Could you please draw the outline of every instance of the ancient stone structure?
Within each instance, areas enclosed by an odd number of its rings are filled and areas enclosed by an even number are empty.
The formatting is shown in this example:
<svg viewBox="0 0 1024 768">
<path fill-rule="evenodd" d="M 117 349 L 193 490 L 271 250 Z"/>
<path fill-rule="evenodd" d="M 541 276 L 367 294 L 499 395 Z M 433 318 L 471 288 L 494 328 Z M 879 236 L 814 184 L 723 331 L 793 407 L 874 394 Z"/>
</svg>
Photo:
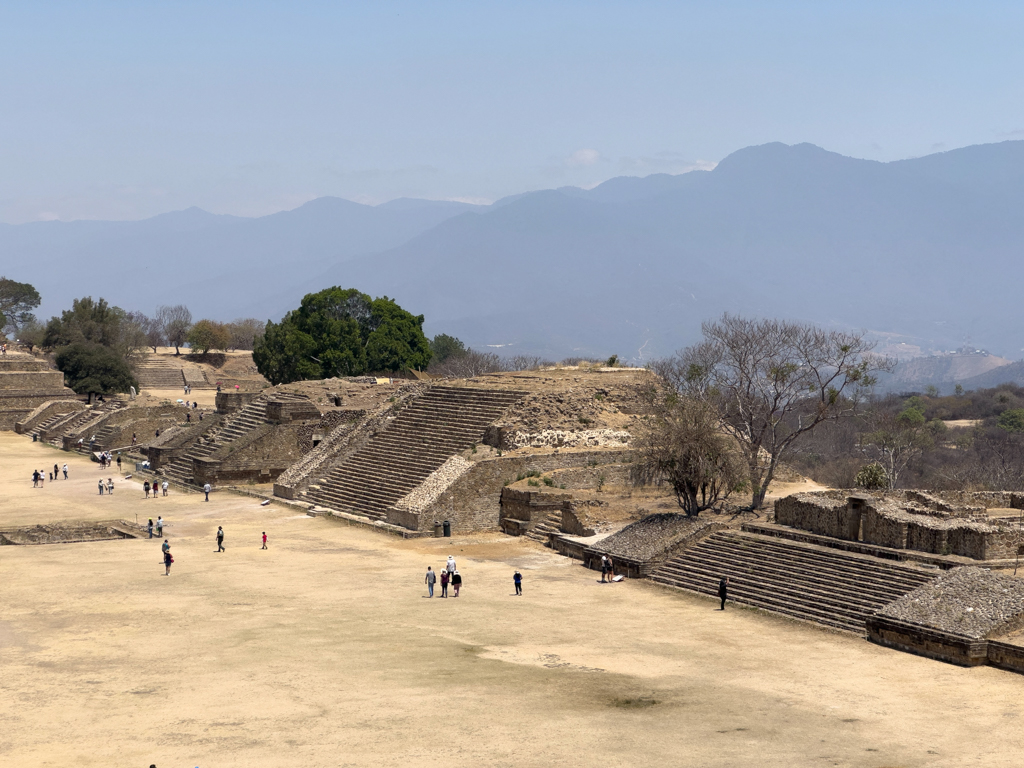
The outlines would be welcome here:
<svg viewBox="0 0 1024 768">
<path fill-rule="evenodd" d="M 1020 531 L 1004 519 L 989 516 L 985 502 L 1019 506 L 1022 500 L 1013 494 L 1000 495 L 985 494 L 975 498 L 962 494 L 951 500 L 913 490 L 877 495 L 853 494 L 845 498 L 841 492 L 830 492 L 798 494 L 781 499 L 775 503 L 775 520 L 777 524 L 847 541 L 859 541 L 879 547 L 898 550 L 910 550 L 938 555 L 951 555 L 980 560 L 997 560 L 1015 557 L 1022 543 Z"/>
<path fill-rule="evenodd" d="M 0 429 L 13 430 L 17 422 L 23 419 L 41 405 L 49 401 L 72 400 L 77 397 L 73 391 L 64 386 L 64 378 L 62 373 L 51 368 L 47 362 L 27 354 L 19 353 L 9 353 L 0 358 Z"/>
</svg>

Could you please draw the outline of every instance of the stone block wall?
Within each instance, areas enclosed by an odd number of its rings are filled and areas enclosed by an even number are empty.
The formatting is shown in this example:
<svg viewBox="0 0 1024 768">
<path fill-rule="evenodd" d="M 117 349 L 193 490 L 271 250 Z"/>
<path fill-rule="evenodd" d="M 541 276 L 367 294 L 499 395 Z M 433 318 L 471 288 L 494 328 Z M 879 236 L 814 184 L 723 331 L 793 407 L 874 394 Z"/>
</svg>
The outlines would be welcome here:
<svg viewBox="0 0 1024 768">
<path fill-rule="evenodd" d="M 908 522 L 907 531 L 906 548 L 918 551 L 936 554 L 950 554 L 948 537 L 949 533 L 949 525 L 942 520 L 920 519 Z"/>
<path fill-rule="evenodd" d="M 564 501 L 571 499 L 571 495 L 564 493 L 549 493 L 513 489 L 505 487 L 501 490 L 500 506 L 501 510 L 499 524 L 502 531 L 510 535 L 523 535 L 554 512 L 562 513 Z"/>
<path fill-rule="evenodd" d="M 866 543 L 899 549 L 906 548 L 908 527 L 912 517 L 904 513 L 892 509 L 870 504 L 865 506 L 862 518 L 862 540 Z"/>
<path fill-rule="evenodd" d="M 307 398 L 302 400 L 289 400 L 279 401 L 272 399 L 266 404 L 265 419 L 270 422 L 277 423 L 291 423 L 299 421 L 306 421 L 319 419 L 321 415 L 316 405 Z"/>
<path fill-rule="evenodd" d="M 86 410 L 87 405 L 80 400 L 62 399 L 60 400 L 49 400 L 38 406 L 14 425 L 15 432 L 19 434 L 26 434 L 31 431 L 39 424 L 56 415 Z"/>
<path fill-rule="evenodd" d="M 477 462 L 425 510 L 419 513 L 389 509 L 387 522 L 414 530 L 425 531 L 432 528 L 434 520 L 450 520 L 454 530 L 467 531 L 498 530 L 501 517 L 501 495 L 507 481 L 514 481 L 518 475 L 534 470 L 543 472 L 570 467 L 585 467 L 594 462 L 601 464 L 620 464 L 629 461 L 631 456 L 629 450 L 595 450 L 538 454 L 484 459 Z"/>
<path fill-rule="evenodd" d="M 215 398 L 216 408 L 216 412 L 220 414 L 229 414 L 240 410 L 258 397 L 260 393 L 256 392 L 232 391 L 218 392 Z"/>
<path fill-rule="evenodd" d="M 600 487 L 607 486 L 624 486 L 630 484 L 630 464 L 608 464 L 595 467 L 576 467 L 552 471 L 551 476 L 557 486 L 563 486 L 569 490 L 596 490 Z"/>
<path fill-rule="evenodd" d="M 859 539 L 861 522 L 861 510 L 854 508 L 844 500 L 827 498 L 809 498 L 801 493 L 778 500 L 775 505 L 775 518 L 777 523 L 840 539 L 855 541 Z"/>
</svg>

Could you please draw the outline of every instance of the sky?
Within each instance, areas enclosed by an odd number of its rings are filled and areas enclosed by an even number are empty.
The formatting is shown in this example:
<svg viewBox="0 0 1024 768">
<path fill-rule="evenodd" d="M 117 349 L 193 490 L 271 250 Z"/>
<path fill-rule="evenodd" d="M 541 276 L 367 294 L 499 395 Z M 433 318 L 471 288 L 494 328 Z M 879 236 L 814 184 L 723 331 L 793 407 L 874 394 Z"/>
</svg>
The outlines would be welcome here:
<svg viewBox="0 0 1024 768">
<path fill-rule="evenodd" d="M 591 187 L 611 177 L 708 168 L 738 148 L 770 142 L 810 142 L 842 154 L 885 161 L 1024 136 L 1024 3 L 863 2 L 487 2 L 257 2 L 0 2 L 0 222 L 13 223 L 58 219 L 139 219 L 195 205 L 214 212 L 258 217 L 329 194 L 371 204 L 406 196 L 486 202 L 524 191 L 568 185 Z"/>
</svg>

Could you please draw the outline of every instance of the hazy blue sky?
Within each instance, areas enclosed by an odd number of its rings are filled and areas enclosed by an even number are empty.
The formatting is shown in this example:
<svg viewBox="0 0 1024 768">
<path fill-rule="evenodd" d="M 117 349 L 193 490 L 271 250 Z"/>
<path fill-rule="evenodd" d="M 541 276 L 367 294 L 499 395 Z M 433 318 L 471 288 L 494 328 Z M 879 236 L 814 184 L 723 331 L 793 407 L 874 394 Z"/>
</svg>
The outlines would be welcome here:
<svg viewBox="0 0 1024 768">
<path fill-rule="evenodd" d="M 567 184 L 592 185 L 615 175 L 681 171 L 715 162 L 740 147 L 772 141 L 811 142 L 843 154 L 885 160 L 1024 136 L 1024 7 L 1021 3 L 849 2 L 472 2 L 247 2 L 0 3 L 0 221 L 19 222 L 51 218 L 138 218 L 195 205 L 216 212 L 259 216 L 328 194 L 374 203 L 405 195 L 489 201 L 510 193 Z"/>
</svg>

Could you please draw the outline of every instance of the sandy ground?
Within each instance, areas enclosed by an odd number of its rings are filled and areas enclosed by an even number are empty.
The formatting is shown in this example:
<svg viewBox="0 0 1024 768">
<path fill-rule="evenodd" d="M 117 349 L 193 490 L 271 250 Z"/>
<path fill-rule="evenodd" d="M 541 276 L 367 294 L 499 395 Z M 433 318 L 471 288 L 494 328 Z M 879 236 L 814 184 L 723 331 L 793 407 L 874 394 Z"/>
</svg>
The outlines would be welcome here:
<svg viewBox="0 0 1024 768">
<path fill-rule="evenodd" d="M 714 602 L 638 582 L 601 586 L 593 573 L 528 541 L 490 535 L 407 541 L 215 492 L 209 505 L 192 493 L 145 501 L 137 484 L 119 481 L 113 498 L 96 494 L 97 464 L 0 432 L 0 528 L 66 519 L 167 518 L 175 565 L 165 578 L 157 541 L 137 540 L 0 548 L 0 765 L 7 766 L 483 766 L 1020 766 L 1024 677 L 989 668 L 961 669 L 748 610 L 717 611 Z M 426 599 L 422 576 L 428 564 L 439 567 L 449 551 L 457 557 L 466 585 L 460 599 Z M 69 462 L 72 478 L 31 489 L 30 469 Z M 525 597 L 512 596 L 512 569 L 524 573 Z M 227 552 L 214 552 L 216 525 L 225 525 Z M 268 552 L 258 548 L 264 529 L 271 540 Z"/>
</svg>

